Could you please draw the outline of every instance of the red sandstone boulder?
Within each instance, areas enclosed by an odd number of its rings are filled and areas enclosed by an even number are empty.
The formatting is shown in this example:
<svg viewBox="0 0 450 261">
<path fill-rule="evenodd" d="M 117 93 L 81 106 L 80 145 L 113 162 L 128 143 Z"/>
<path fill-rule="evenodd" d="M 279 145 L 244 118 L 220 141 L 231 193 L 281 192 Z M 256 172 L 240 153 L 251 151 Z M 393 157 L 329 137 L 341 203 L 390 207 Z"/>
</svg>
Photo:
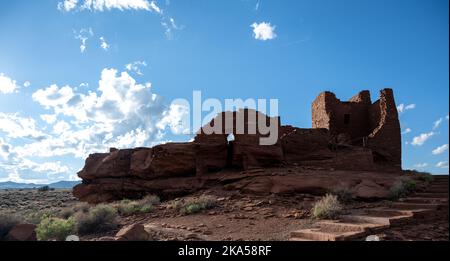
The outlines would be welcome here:
<svg viewBox="0 0 450 261">
<path fill-rule="evenodd" d="M 142 224 L 133 224 L 122 228 L 115 236 L 116 240 L 121 241 L 146 241 L 150 239 L 149 235 Z"/>
<path fill-rule="evenodd" d="M 130 170 L 133 175 L 145 177 L 146 175 L 150 174 L 151 170 L 150 169 L 150 165 L 152 161 L 153 156 L 153 152 L 152 148 L 144 148 L 140 149 L 137 149 L 132 153 L 130 163 Z"/>
<path fill-rule="evenodd" d="M 32 224 L 19 224 L 15 226 L 9 231 L 9 232 L 7 236 L 7 240 L 12 241 L 35 241 L 37 240 L 36 235 L 36 231 L 35 233 L 36 226 Z"/>
<path fill-rule="evenodd" d="M 186 176 L 195 175 L 196 166 L 195 161 L 195 145 L 191 143 L 170 143 L 166 144 L 157 146 L 152 149 L 151 159 L 150 159 L 148 172 L 141 173 L 139 176 L 144 177 L 150 179 L 157 177 Z"/>
</svg>

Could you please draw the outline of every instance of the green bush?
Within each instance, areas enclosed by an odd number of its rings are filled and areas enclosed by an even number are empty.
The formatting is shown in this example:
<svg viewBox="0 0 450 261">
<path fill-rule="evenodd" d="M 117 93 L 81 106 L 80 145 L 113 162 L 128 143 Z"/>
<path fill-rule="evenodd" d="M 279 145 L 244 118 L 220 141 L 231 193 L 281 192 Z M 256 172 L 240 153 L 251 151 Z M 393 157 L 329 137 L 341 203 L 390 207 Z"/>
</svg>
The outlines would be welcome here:
<svg viewBox="0 0 450 261">
<path fill-rule="evenodd" d="M 81 234 L 90 234 L 100 232 L 108 231 L 117 228 L 117 210 L 109 205 L 100 204 L 95 207 L 91 208 L 87 213 L 78 212 L 75 217 L 76 221 L 76 225 L 77 231 Z"/>
<path fill-rule="evenodd" d="M 0 240 L 2 240 L 6 237 L 9 232 L 13 227 L 21 222 L 21 221 L 20 217 L 14 214 L 10 213 L 0 213 Z"/>
<path fill-rule="evenodd" d="M 341 213 L 343 208 L 336 195 L 327 194 L 326 196 L 322 197 L 319 201 L 315 202 L 315 203 L 311 211 L 312 215 L 314 218 L 325 219 L 334 219 L 338 217 Z"/>
<path fill-rule="evenodd" d="M 74 232 L 75 224 L 75 220 L 72 218 L 67 219 L 55 218 L 49 216 L 45 216 L 40 222 L 36 229 L 36 233 L 38 240 L 46 241 L 51 240 L 65 241 L 66 237 Z"/>
<path fill-rule="evenodd" d="M 146 213 L 150 212 L 154 209 L 154 205 L 156 205 L 160 203 L 160 201 L 159 197 L 153 195 L 149 195 L 143 198 L 144 199 L 134 201 L 127 199 L 125 199 L 115 204 L 120 215 L 131 215 L 141 213 Z"/>
<path fill-rule="evenodd" d="M 415 190 L 416 188 L 416 182 L 413 180 L 407 177 L 403 177 L 391 187 L 389 194 L 389 198 L 392 200 L 397 200 L 400 198 L 405 197 Z"/>
<path fill-rule="evenodd" d="M 134 214 L 139 213 L 141 208 L 140 204 L 138 204 L 138 202 L 126 200 L 121 200 L 117 205 L 117 209 L 120 215 L 126 215 L 126 216 Z"/>
<path fill-rule="evenodd" d="M 331 193 L 331 194 L 336 195 L 339 201 L 343 203 L 350 203 L 353 199 L 353 194 L 351 190 L 347 187 L 338 187 L 334 189 L 333 189 Z"/>
<path fill-rule="evenodd" d="M 24 218 L 26 222 L 31 224 L 38 225 L 42 220 L 44 218 L 50 216 L 61 216 L 59 215 L 58 215 L 58 211 L 55 209 L 51 209 L 49 210 L 31 211 L 27 211 L 27 212 L 23 214 Z"/>
<path fill-rule="evenodd" d="M 142 207 L 141 206 L 140 213 L 147 213 L 152 212 L 154 208 L 153 205 L 146 205 Z"/>
<path fill-rule="evenodd" d="M 76 205 L 69 207 L 64 208 L 59 211 L 58 216 L 62 218 L 66 219 L 78 213 L 86 213 L 88 212 L 90 208 L 89 204 L 83 202 L 81 203 L 77 203 Z"/>
<path fill-rule="evenodd" d="M 185 215 L 194 214 L 200 212 L 201 210 L 214 208 L 217 204 L 217 200 L 213 197 L 203 195 L 197 198 L 189 198 L 183 201 L 173 201 L 169 206 L 169 208 L 176 209 L 182 214 Z"/>
<path fill-rule="evenodd" d="M 60 217 L 64 219 L 67 219 L 73 216 L 76 212 L 73 208 L 68 207 L 66 208 L 61 209 L 58 215 Z"/>
<path fill-rule="evenodd" d="M 173 209 L 178 210 L 182 208 L 184 204 L 183 203 L 183 202 L 178 199 L 176 199 L 172 201 L 167 205 L 168 210 L 169 209 Z"/>
<path fill-rule="evenodd" d="M 139 201 L 143 204 L 146 205 L 152 205 L 152 206 L 160 204 L 160 198 L 158 196 L 154 195 L 149 195 L 145 196 L 142 200 Z"/>
<path fill-rule="evenodd" d="M 77 203 L 73 208 L 74 212 L 78 212 L 87 213 L 89 211 L 90 207 L 90 205 L 88 203 L 84 202 L 79 202 L 81 203 Z"/>
<path fill-rule="evenodd" d="M 186 213 L 184 214 L 194 214 L 199 212 L 203 209 L 201 205 L 196 203 L 193 203 L 188 205 L 182 210 Z"/>
</svg>

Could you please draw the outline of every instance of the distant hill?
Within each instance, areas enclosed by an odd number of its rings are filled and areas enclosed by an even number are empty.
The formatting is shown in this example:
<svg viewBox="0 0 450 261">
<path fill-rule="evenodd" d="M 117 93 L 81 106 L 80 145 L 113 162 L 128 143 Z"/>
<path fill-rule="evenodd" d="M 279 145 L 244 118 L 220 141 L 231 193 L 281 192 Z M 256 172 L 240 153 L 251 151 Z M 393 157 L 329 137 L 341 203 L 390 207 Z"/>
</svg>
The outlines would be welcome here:
<svg viewBox="0 0 450 261">
<path fill-rule="evenodd" d="M 61 189 L 70 189 L 74 187 L 76 185 L 81 183 L 81 181 L 61 181 L 53 183 L 47 184 L 43 184 L 23 183 L 9 182 L 11 181 L 7 182 L 0 182 L 0 189 L 30 189 L 37 188 L 45 186 L 49 186 L 50 188 Z"/>
</svg>

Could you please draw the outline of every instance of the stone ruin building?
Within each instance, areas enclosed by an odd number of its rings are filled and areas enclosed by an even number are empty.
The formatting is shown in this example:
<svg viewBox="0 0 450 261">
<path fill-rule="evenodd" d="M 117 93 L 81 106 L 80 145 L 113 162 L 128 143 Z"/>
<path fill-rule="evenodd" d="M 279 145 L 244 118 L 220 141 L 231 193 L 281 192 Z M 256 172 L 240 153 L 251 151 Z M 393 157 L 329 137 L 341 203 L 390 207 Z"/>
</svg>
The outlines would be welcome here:
<svg viewBox="0 0 450 261">
<path fill-rule="evenodd" d="M 245 132 L 238 132 L 235 127 L 227 129 L 223 123 L 223 134 L 205 134 L 201 129 L 193 142 L 161 144 L 152 148 L 111 149 L 109 153 L 100 153 L 92 154 L 87 158 L 85 166 L 77 175 L 84 181 L 74 188 L 74 195 L 83 201 L 94 202 L 110 201 L 123 198 L 139 197 L 148 193 L 154 193 L 164 197 L 168 197 L 191 193 L 213 184 L 219 184 L 227 178 L 220 174 L 225 170 L 237 170 L 233 173 L 258 168 L 283 168 L 287 166 L 302 166 L 310 168 L 318 167 L 332 170 L 397 172 L 401 170 L 401 141 L 399 120 L 392 89 L 385 89 L 380 92 L 380 98 L 372 103 L 369 91 L 362 91 L 348 101 L 340 101 L 332 92 L 323 92 L 312 103 L 312 128 L 301 128 L 279 125 L 277 144 L 263 146 L 259 144 L 260 134 L 249 134 L 248 128 L 259 123 L 249 120 L 248 113 L 257 113 L 257 121 L 264 120 L 281 122 L 280 117 L 272 118 L 254 110 L 244 109 L 234 112 L 224 112 L 211 121 L 209 126 L 214 126 L 216 122 L 231 118 L 235 124 L 237 119 L 244 119 Z M 227 141 L 230 134 L 234 136 L 234 141 Z"/>
</svg>

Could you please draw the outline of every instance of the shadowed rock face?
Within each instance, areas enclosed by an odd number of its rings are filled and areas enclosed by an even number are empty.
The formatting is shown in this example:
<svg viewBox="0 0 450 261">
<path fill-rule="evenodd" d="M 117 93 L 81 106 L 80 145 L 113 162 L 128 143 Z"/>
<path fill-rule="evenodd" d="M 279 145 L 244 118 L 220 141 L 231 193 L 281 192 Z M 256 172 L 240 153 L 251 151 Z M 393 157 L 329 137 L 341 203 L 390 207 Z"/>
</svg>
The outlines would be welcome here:
<svg viewBox="0 0 450 261">
<path fill-rule="evenodd" d="M 163 197 L 175 197 L 213 186 L 226 186 L 233 188 L 231 181 L 215 174 L 224 172 L 231 173 L 244 170 L 237 179 L 234 188 L 249 192 L 268 193 L 308 192 L 312 187 L 315 192 L 325 192 L 332 187 L 333 180 L 315 179 L 306 180 L 297 177 L 281 178 L 270 174 L 266 177 L 255 177 L 244 171 L 259 168 L 276 168 L 283 169 L 293 166 L 334 170 L 383 171 L 399 171 L 401 164 L 400 127 L 392 90 L 386 89 L 381 92 L 380 100 L 372 104 L 369 92 L 363 91 L 348 102 L 343 103 L 336 99 L 334 94 L 327 92 L 321 94 L 313 103 L 313 129 L 305 129 L 278 125 L 278 141 L 272 145 L 260 145 L 260 138 L 266 136 L 250 131 L 251 127 L 259 126 L 260 121 L 281 123 L 279 118 L 272 118 L 250 109 L 221 113 L 199 131 L 193 142 L 183 143 L 170 143 L 156 146 L 152 148 L 140 148 L 119 150 L 111 149 L 109 153 L 96 153 L 89 156 L 84 167 L 77 175 L 83 179 L 83 183 L 74 188 L 74 195 L 83 201 L 95 203 L 120 199 L 141 197 L 149 193 L 157 194 Z M 365 197 L 383 197 L 388 189 L 369 181 L 365 182 L 351 181 L 358 185 L 357 193 Z M 213 127 L 219 127 L 222 134 L 206 134 Z M 243 121 L 243 131 L 236 128 L 237 121 Z M 226 118 L 233 122 L 232 127 L 225 125 Z M 234 140 L 229 142 L 226 138 L 233 133 Z M 316 181 L 322 184 L 310 185 Z M 254 119 L 248 115 L 258 115 Z"/>
</svg>

